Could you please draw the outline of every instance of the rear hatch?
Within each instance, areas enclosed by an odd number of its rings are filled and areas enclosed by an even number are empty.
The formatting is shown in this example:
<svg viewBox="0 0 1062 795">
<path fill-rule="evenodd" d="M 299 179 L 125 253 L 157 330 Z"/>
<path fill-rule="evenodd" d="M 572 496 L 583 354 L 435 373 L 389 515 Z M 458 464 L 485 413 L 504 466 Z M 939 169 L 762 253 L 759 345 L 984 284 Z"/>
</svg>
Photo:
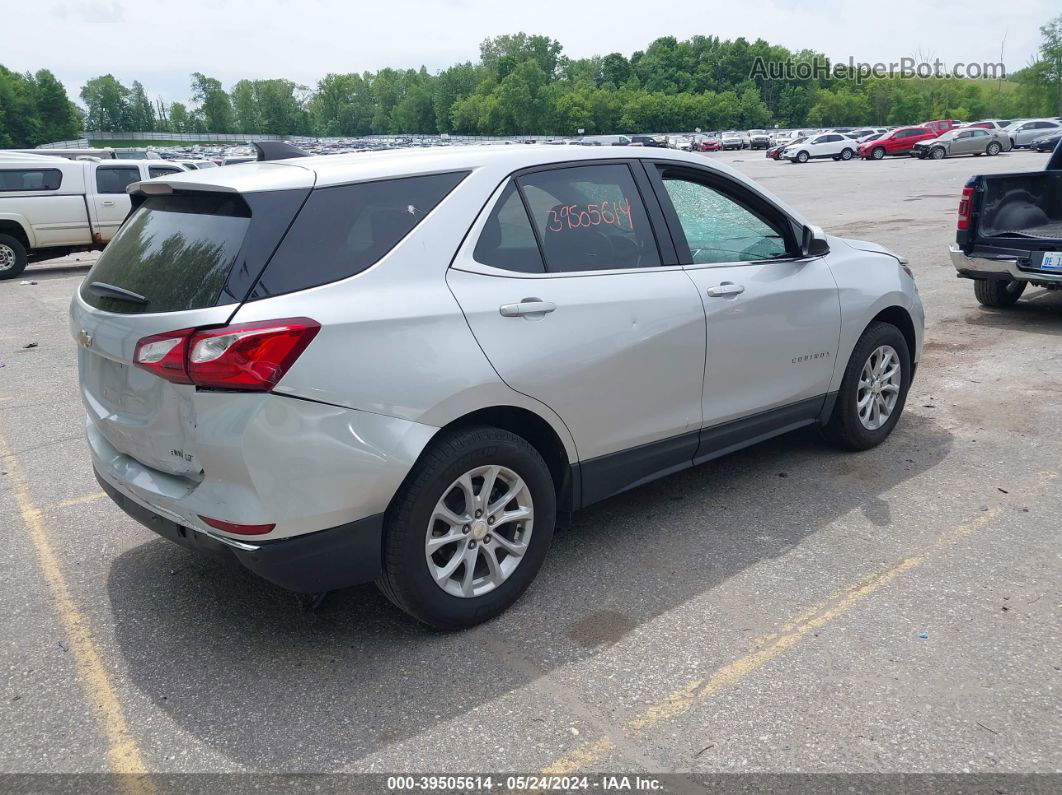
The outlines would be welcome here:
<svg viewBox="0 0 1062 795">
<path fill-rule="evenodd" d="M 1020 268 L 1034 272 L 1059 273 L 1055 258 L 1043 256 L 1050 252 L 1062 252 L 1062 170 L 975 176 L 966 184 L 963 200 L 969 203 L 969 216 L 964 230 L 962 217 L 956 243 L 969 255 L 990 258 L 1016 258 Z"/>
<path fill-rule="evenodd" d="M 87 276 L 71 306 L 71 332 L 79 344 L 78 359 L 82 397 L 91 424 L 116 451 L 156 470 L 197 480 L 202 474 L 195 448 L 195 386 L 172 383 L 132 364 L 138 341 L 148 336 L 183 329 L 226 325 L 308 194 L 308 188 L 241 195 L 233 191 L 181 190 L 179 178 L 174 178 L 175 190 L 147 197 L 134 195 L 134 209 Z"/>
</svg>

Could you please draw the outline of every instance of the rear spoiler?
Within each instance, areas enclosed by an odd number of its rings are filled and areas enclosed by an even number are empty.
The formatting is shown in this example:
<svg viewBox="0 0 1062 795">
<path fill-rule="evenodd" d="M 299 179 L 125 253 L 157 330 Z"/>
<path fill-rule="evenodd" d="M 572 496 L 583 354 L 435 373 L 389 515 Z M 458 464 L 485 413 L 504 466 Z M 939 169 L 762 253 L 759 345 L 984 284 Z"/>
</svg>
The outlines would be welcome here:
<svg viewBox="0 0 1062 795">
<path fill-rule="evenodd" d="M 257 153 L 257 161 L 261 162 L 299 157 L 309 157 L 309 153 L 291 144 L 280 141 L 261 141 L 257 142 L 251 142 Z"/>
</svg>

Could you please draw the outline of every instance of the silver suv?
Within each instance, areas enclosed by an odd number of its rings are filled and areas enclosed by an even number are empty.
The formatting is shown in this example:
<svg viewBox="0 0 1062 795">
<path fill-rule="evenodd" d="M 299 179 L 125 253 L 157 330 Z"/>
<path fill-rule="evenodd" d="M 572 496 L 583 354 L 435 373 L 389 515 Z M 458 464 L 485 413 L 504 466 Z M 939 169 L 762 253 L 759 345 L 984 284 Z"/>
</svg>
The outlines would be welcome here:
<svg viewBox="0 0 1062 795">
<path fill-rule="evenodd" d="M 814 425 L 839 446 L 860 451 L 883 442 L 898 421 L 922 345 L 924 311 L 905 261 L 875 244 L 826 236 L 797 212 L 722 163 L 659 148 L 465 147 L 293 159 L 190 172 L 133 185 L 133 211 L 74 297 L 71 312 L 92 461 L 101 485 L 120 507 L 151 530 L 183 546 L 231 557 L 276 585 L 311 594 L 374 580 L 398 606 L 430 625 L 454 629 L 489 619 L 513 603 L 537 575 L 559 517 L 614 494 L 796 428 Z"/>
</svg>

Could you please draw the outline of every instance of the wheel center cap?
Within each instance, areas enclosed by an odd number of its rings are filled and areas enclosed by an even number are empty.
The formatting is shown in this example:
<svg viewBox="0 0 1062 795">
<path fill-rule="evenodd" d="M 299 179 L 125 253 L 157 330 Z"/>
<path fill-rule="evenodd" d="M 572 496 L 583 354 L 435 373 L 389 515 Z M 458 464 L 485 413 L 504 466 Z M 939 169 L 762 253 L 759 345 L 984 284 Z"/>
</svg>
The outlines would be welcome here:
<svg viewBox="0 0 1062 795">
<path fill-rule="evenodd" d="M 473 538 L 477 540 L 481 540 L 486 536 L 488 529 L 488 525 L 485 519 L 480 518 L 473 521 L 471 531 Z"/>
</svg>

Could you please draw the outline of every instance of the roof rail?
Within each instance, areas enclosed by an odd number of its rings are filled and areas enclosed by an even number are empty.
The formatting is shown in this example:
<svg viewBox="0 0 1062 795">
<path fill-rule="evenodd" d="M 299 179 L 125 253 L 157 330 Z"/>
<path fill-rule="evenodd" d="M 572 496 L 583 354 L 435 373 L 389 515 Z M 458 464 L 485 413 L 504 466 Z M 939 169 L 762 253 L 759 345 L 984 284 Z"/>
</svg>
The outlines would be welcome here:
<svg viewBox="0 0 1062 795">
<path fill-rule="evenodd" d="M 257 161 L 268 161 L 299 157 L 309 157 L 309 153 L 289 143 L 278 141 L 257 141 L 252 143 L 257 153 Z"/>
</svg>

